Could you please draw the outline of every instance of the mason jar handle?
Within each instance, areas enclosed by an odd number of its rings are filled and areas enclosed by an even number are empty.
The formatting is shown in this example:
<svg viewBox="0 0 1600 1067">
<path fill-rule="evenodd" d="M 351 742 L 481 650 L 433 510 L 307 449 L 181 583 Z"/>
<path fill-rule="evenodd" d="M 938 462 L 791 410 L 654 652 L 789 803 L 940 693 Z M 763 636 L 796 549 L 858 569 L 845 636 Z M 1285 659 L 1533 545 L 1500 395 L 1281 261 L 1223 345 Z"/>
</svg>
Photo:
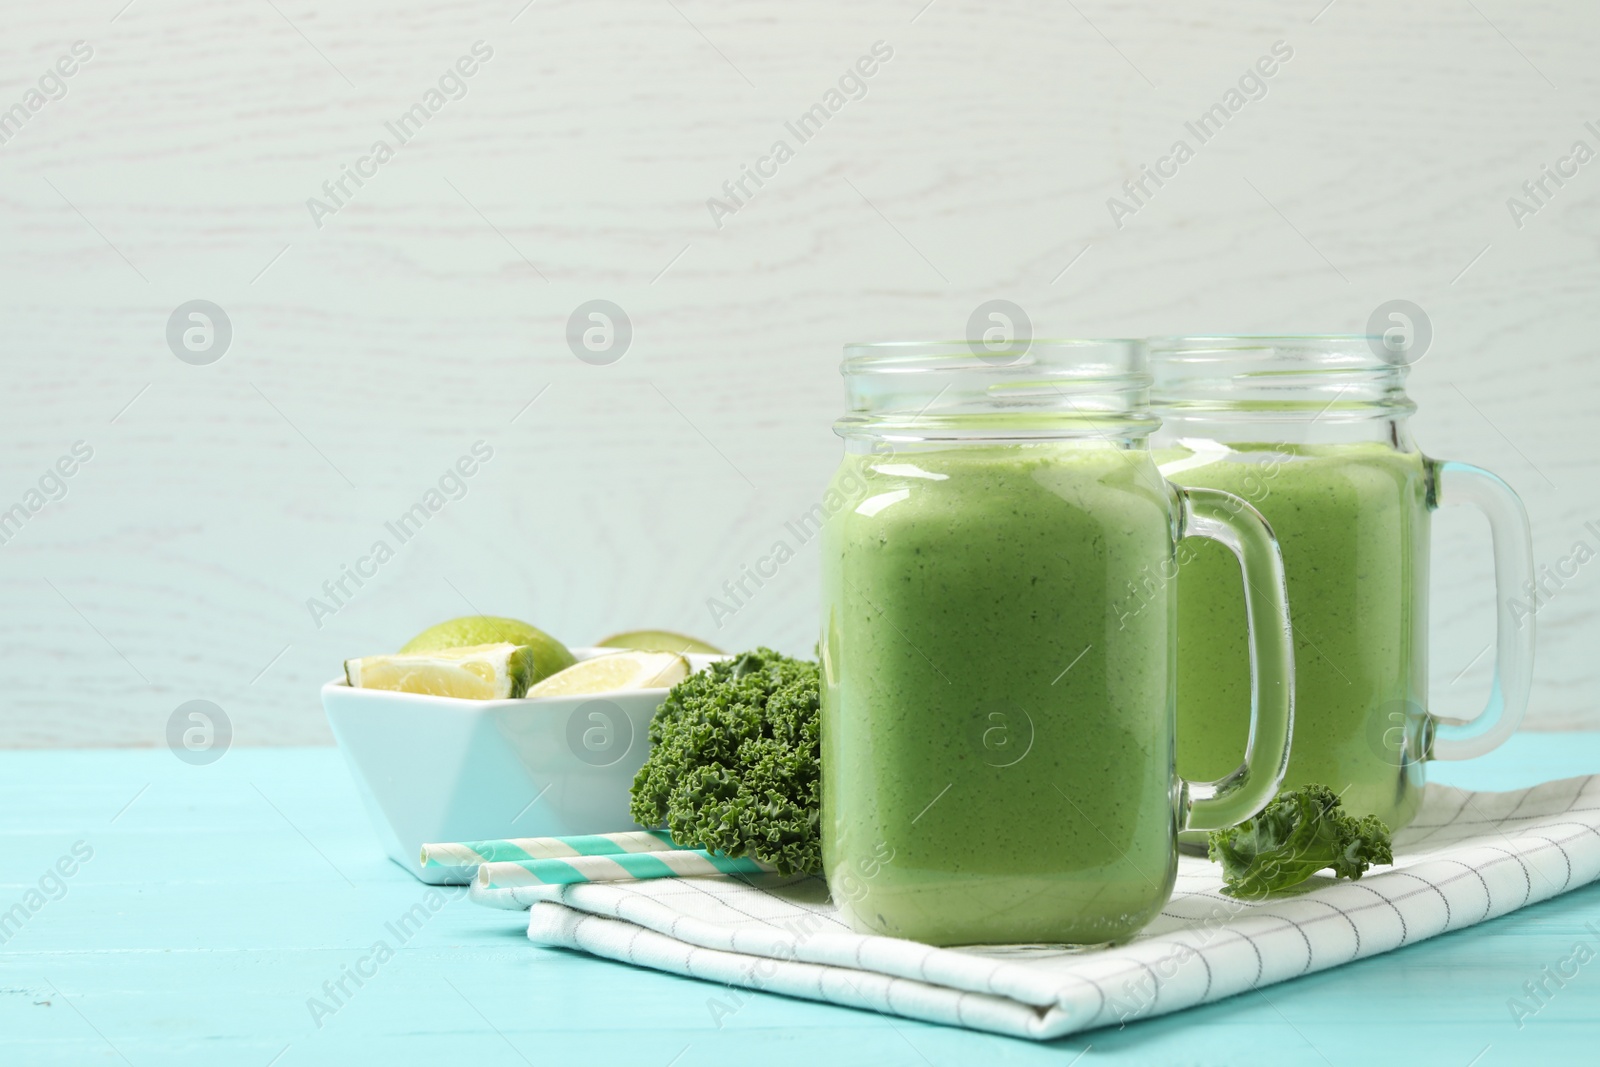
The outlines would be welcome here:
<svg viewBox="0 0 1600 1067">
<path fill-rule="evenodd" d="M 1533 598 L 1534 564 L 1528 515 L 1519 497 L 1501 478 L 1486 470 L 1463 462 L 1431 461 L 1433 491 L 1429 504 L 1435 508 L 1459 503 L 1476 506 L 1488 519 L 1493 545 L 1496 605 L 1496 650 L 1493 679 L 1487 704 L 1481 714 L 1467 721 L 1431 716 L 1432 742 L 1427 754 L 1435 760 L 1462 760 L 1482 755 L 1499 746 L 1521 725 L 1531 687 L 1535 634 L 1535 617 L 1527 606 L 1519 617 L 1514 606 L 1519 593 Z"/>
<path fill-rule="evenodd" d="M 1235 825 L 1257 814 L 1276 794 L 1288 768 L 1293 718 L 1294 676 L 1293 643 L 1281 549 L 1268 523 L 1251 504 L 1230 493 L 1212 489 L 1175 487 L 1182 503 L 1181 537 L 1195 536 L 1217 541 L 1229 549 L 1240 563 L 1247 611 L 1251 673 L 1251 724 L 1243 763 L 1227 776 L 1212 782 L 1184 782 L 1183 830 L 1205 831 Z"/>
</svg>

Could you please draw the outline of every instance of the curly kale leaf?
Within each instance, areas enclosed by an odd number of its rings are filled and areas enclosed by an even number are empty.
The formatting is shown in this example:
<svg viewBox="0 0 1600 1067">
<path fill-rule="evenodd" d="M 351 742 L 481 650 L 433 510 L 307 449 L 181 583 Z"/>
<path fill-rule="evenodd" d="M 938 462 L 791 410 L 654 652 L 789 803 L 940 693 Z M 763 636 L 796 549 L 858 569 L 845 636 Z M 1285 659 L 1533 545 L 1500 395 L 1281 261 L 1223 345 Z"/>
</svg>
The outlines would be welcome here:
<svg viewBox="0 0 1600 1067">
<path fill-rule="evenodd" d="M 821 869 L 819 829 L 820 809 L 819 680 L 818 665 L 759 648 L 695 673 L 673 688 L 653 718 L 649 732 L 652 750 L 631 786 L 631 816 L 642 826 L 664 826 L 678 845 L 708 849 L 734 857 L 750 856 L 772 864 L 783 874 L 814 872 Z"/>
<path fill-rule="evenodd" d="M 1358 819 L 1342 810 L 1340 798 L 1324 785 L 1308 785 L 1300 789 L 1283 791 L 1253 818 L 1237 826 L 1209 833 L 1209 859 L 1222 864 L 1226 893 L 1244 899 L 1258 898 L 1298 885 L 1323 868 L 1331 868 L 1336 877 L 1358 879 L 1370 865 L 1393 863 L 1390 830 L 1374 815 Z"/>
</svg>

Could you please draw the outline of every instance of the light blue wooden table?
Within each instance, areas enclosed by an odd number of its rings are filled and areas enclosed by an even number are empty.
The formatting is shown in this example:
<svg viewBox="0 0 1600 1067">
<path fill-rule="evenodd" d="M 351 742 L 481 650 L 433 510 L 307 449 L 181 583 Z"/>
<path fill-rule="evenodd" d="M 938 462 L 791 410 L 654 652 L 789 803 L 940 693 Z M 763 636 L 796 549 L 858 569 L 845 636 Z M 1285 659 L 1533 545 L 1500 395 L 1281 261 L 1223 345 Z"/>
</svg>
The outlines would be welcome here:
<svg viewBox="0 0 1600 1067">
<path fill-rule="evenodd" d="M 718 1026 L 708 1006 L 719 987 L 528 944 L 519 916 L 451 899 L 402 942 L 389 927 L 428 893 L 378 851 L 339 756 L 332 749 L 234 750 L 209 768 L 185 765 L 165 750 L 0 752 L 0 1064 L 267 1065 L 621 1063 L 654 1067 L 730 1064 L 788 1065 L 1025 1063 L 1067 1065 L 1089 1048 L 1082 1063 L 1221 1064 L 1504 1064 L 1593 1061 L 1600 1032 L 1600 958 L 1589 964 L 1519 1030 L 1507 1001 L 1581 940 L 1600 945 L 1600 884 L 1401 951 L 1183 1013 L 1040 1045 L 768 995 L 755 995 Z M 1600 734 L 1534 734 L 1475 764 L 1437 767 L 1436 780 L 1501 790 L 1600 770 Z M 314 1019 L 307 1002 L 358 965 L 370 974 L 332 1014 Z M 371 954 L 380 939 L 398 950 L 381 964 Z M 19 921 L 12 904 L 41 904 Z"/>
</svg>

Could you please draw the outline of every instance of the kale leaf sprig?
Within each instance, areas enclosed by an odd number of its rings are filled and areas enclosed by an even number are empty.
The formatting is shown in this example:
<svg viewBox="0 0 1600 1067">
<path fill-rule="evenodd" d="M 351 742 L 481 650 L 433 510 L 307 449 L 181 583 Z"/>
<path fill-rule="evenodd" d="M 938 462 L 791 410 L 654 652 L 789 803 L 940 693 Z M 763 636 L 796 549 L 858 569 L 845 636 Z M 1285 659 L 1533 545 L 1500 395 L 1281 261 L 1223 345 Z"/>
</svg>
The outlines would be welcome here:
<svg viewBox="0 0 1600 1067">
<path fill-rule="evenodd" d="M 749 856 L 772 864 L 783 874 L 817 872 L 821 867 L 819 828 L 820 816 L 819 676 L 817 663 L 789 658 L 764 647 L 712 665 L 676 685 L 656 713 L 648 732 L 653 749 L 631 785 L 631 815 L 641 826 L 665 826 L 678 846 L 703 848 L 734 857 Z"/>
<path fill-rule="evenodd" d="M 1226 893 L 1244 899 L 1261 898 L 1303 883 L 1319 870 L 1331 868 L 1336 877 L 1358 879 L 1370 865 L 1393 863 L 1390 830 L 1376 815 L 1357 818 L 1343 811 L 1340 797 L 1326 786 L 1314 784 L 1281 793 L 1258 814 L 1240 825 L 1209 833 L 1209 859 L 1222 864 Z"/>
</svg>

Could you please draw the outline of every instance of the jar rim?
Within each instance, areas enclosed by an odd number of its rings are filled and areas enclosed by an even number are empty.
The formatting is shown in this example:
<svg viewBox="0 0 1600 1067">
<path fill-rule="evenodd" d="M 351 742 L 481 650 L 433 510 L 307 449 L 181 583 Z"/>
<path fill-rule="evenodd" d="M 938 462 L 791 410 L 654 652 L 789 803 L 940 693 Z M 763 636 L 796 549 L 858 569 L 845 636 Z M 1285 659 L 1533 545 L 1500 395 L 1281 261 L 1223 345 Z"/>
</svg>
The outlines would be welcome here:
<svg viewBox="0 0 1600 1067">
<path fill-rule="evenodd" d="M 1192 335 L 1164 335 L 1147 338 L 1145 342 L 1153 366 L 1163 361 L 1185 356 L 1210 354 L 1241 359 L 1256 357 L 1290 357 L 1313 358 L 1317 356 L 1338 357 L 1344 366 L 1377 370 L 1390 369 L 1404 370 L 1406 363 L 1384 354 L 1384 338 L 1380 335 L 1356 334 L 1196 334 Z"/>
<path fill-rule="evenodd" d="M 1142 370 L 1144 342 L 1136 338 L 1062 338 L 1036 338 L 1009 341 L 1002 345 L 991 345 L 981 341 L 966 339 L 901 340 L 847 342 L 843 347 L 846 367 L 866 369 L 872 364 L 919 357 L 932 358 L 952 358 L 975 357 L 992 366 L 1014 351 L 1020 356 L 1036 353 L 1079 356 L 1096 348 L 1127 355 L 1131 370 Z"/>
<path fill-rule="evenodd" d="M 1317 333 L 1295 334 L 1263 333 L 1259 334 L 1176 334 L 1154 335 L 1146 339 L 1147 343 L 1154 345 L 1166 342 L 1211 342 L 1234 341 L 1272 342 L 1328 342 L 1333 343 L 1366 342 L 1372 335 L 1348 333 Z"/>
<path fill-rule="evenodd" d="M 844 348 L 848 351 L 858 349 L 909 349 L 922 347 L 931 348 L 969 348 L 974 342 L 968 339 L 932 339 L 906 340 L 855 341 L 845 343 Z M 1019 343 L 1029 346 L 1044 347 L 1074 347 L 1108 345 L 1124 345 L 1135 346 L 1143 343 L 1143 339 L 1135 337 L 1090 338 L 1086 337 L 1037 337 Z"/>
</svg>

